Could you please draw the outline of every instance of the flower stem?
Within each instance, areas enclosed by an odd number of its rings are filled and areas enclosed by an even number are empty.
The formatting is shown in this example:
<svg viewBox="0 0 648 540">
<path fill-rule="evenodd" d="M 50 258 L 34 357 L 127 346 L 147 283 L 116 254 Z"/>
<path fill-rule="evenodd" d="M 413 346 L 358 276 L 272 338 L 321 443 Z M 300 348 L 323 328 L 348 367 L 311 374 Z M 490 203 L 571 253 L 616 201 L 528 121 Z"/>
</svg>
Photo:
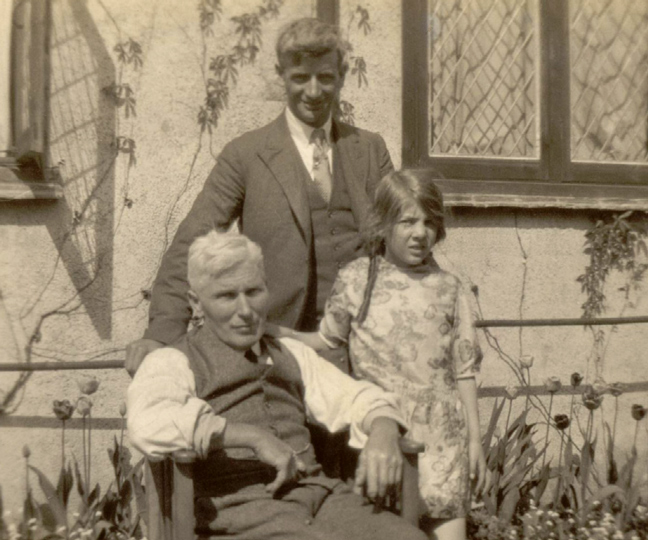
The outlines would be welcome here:
<svg viewBox="0 0 648 540">
<path fill-rule="evenodd" d="M 564 444 L 564 433 L 560 432 L 561 441 L 560 448 L 559 456 L 558 473 L 558 478 L 556 487 L 556 491 L 554 499 L 554 507 L 558 507 L 561 494 L 561 486 L 563 474 L 562 467 L 562 459 Z"/>
<path fill-rule="evenodd" d="M 554 394 L 552 392 L 550 395 L 550 401 L 547 421 L 545 438 L 545 442 L 543 454 L 543 458 L 542 465 L 541 469 L 544 469 L 548 447 L 549 427 L 550 429 L 552 407 Z"/>
<path fill-rule="evenodd" d="M 91 434 L 92 430 L 91 425 L 91 411 L 89 411 L 88 416 L 88 463 L 87 476 L 88 490 L 90 489 L 91 481 Z"/>
<path fill-rule="evenodd" d="M 65 468 L 65 420 L 62 420 L 61 441 L 61 467 L 63 471 Z"/>
<path fill-rule="evenodd" d="M 529 397 L 530 395 L 531 377 L 530 368 L 527 367 L 527 389 L 525 403 L 525 410 L 528 410 Z"/>
<path fill-rule="evenodd" d="M 574 401 L 574 394 L 571 395 L 571 400 L 569 412 L 569 421 L 568 434 L 567 438 L 569 443 L 571 444 L 572 440 L 571 436 L 572 424 L 573 417 Z"/>
<path fill-rule="evenodd" d="M 505 427 L 504 435 L 504 439 L 507 440 L 508 436 L 508 431 L 510 420 L 511 413 L 512 409 L 512 400 L 509 400 L 509 405 L 507 417 Z"/>
<path fill-rule="evenodd" d="M 82 442 L 83 464 L 83 469 L 85 484 L 85 490 L 86 498 L 87 500 L 88 492 L 87 463 L 86 435 L 86 419 L 85 414 L 82 419 Z"/>
</svg>

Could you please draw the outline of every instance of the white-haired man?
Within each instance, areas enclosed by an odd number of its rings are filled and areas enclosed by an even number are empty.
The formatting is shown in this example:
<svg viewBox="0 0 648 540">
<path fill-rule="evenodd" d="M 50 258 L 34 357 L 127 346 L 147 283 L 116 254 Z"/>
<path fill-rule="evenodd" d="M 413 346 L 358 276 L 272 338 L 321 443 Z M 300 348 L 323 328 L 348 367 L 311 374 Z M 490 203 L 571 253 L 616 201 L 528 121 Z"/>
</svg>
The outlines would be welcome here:
<svg viewBox="0 0 648 540">
<path fill-rule="evenodd" d="M 364 488 L 369 497 L 382 496 L 400 480 L 402 460 L 397 443 L 402 423 L 392 395 L 365 381 L 354 381 L 300 342 L 288 339 L 275 340 L 263 336 L 268 305 L 268 295 L 260 247 L 237 232 L 219 233 L 214 231 L 193 241 L 188 256 L 189 298 L 195 313 L 203 319 L 203 324 L 174 345 L 153 351 L 143 362 L 128 390 L 129 434 L 134 445 L 151 459 L 181 448 L 194 448 L 203 458 L 195 482 L 198 530 L 204 536 L 221 534 L 242 540 L 270 537 L 284 539 L 424 539 L 423 533 L 391 513 L 372 514 L 372 507 L 340 481 L 323 476 L 315 458 L 306 421 L 308 417 L 334 431 L 350 428 L 352 445 L 362 449 L 355 487 Z"/>
</svg>

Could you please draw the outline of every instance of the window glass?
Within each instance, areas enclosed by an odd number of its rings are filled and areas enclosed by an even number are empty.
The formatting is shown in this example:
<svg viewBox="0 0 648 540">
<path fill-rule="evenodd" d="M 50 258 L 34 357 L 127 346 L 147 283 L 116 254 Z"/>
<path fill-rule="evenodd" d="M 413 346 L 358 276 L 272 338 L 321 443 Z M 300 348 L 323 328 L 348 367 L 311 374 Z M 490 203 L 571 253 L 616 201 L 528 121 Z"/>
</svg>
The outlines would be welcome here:
<svg viewBox="0 0 648 540">
<path fill-rule="evenodd" d="M 429 132 L 429 155 L 517 158 L 539 158 L 538 35 L 538 11 L 537 0 L 492 0 L 488 2 L 477 0 L 431 0 L 428 4 L 428 62 L 429 66 L 428 103 L 430 113 Z"/>
<path fill-rule="evenodd" d="M 571 159 L 583 161 L 635 162 L 648 163 L 648 2 L 644 0 L 570 0 L 571 111 Z"/>
</svg>

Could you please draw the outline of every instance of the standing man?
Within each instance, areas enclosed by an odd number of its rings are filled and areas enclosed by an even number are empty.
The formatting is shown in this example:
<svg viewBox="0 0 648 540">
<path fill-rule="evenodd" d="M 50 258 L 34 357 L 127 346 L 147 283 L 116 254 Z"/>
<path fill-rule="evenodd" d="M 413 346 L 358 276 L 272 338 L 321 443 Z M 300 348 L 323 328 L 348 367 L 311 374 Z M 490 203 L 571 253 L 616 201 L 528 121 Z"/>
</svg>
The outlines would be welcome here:
<svg viewBox="0 0 648 540">
<path fill-rule="evenodd" d="M 282 77 L 286 91 L 287 107 L 279 117 L 268 125 L 244 134 L 226 145 L 189 213 L 181 224 L 171 245 L 164 257 L 153 287 L 148 327 L 143 338 L 127 346 L 126 369 L 133 374 L 146 354 L 181 337 L 186 331 L 192 313 L 187 298 L 187 250 L 193 240 L 211 229 L 226 229 L 238 220 L 242 232 L 261 246 L 266 262 L 266 274 L 270 292 L 269 321 L 305 331 L 314 330 L 338 269 L 357 256 L 361 248 L 360 230 L 366 219 L 375 184 L 393 168 L 384 140 L 380 136 L 337 121 L 332 114 L 347 72 L 346 47 L 337 28 L 314 19 L 299 19 L 286 27 L 277 40 L 277 73 Z"/>
</svg>

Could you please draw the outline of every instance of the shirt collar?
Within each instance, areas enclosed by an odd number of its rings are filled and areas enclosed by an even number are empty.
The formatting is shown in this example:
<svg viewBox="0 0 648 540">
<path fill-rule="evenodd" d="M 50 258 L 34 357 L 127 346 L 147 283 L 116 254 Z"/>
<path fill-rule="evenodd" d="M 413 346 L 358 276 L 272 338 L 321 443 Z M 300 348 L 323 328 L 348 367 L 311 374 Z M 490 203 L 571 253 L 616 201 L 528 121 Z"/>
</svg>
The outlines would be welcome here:
<svg viewBox="0 0 648 540">
<path fill-rule="evenodd" d="M 289 107 L 286 107 L 286 119 L 291 136 L 302 144 L 309 145 L 311 141 L 312 132 L 316 129 L 304 123 L 293 114 Z M 332 121 L 330 116 L 322 127 L 325 132 L 327 140 L 330 144 L 331 138 L 331 133 Z"/>
</svg>

